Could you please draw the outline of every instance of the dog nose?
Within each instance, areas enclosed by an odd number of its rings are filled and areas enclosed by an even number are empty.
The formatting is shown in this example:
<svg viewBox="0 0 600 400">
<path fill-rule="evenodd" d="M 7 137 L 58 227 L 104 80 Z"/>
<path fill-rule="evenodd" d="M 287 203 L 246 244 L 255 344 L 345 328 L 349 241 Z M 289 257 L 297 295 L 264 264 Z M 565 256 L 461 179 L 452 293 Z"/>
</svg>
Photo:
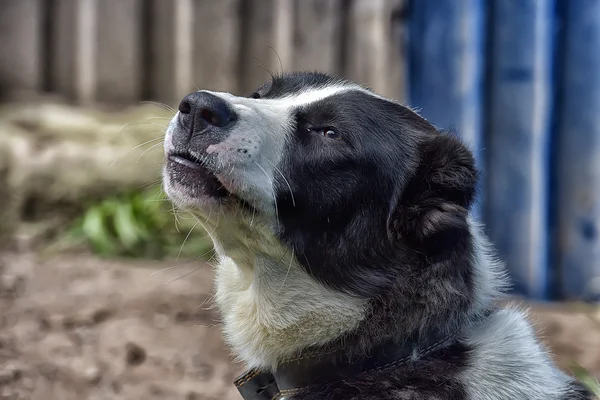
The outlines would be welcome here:
<svg viewBox="0 0 600 400">
<path fill-rule="evenodd" d="M 219 97 L 210 93 L 203 91 L 191 93 L 184 97 L 180 103 L 178 108 L 180 113 L 180 120 L 185 128 L 193 133 L 200 131 L 209 126 L 221 128 L 225 127 L 235 120 L 236 115 L 232 109 L 231 104 Z"/>
</svg>

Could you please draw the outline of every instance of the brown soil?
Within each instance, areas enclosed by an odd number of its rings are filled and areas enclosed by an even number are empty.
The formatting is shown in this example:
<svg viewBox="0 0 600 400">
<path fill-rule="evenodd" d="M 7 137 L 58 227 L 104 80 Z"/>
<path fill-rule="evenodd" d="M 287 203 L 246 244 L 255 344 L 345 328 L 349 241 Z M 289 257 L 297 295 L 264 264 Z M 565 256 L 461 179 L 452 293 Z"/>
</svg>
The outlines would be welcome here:
<svg viewBox="0 0 600 400">
<path fill-rule="evenodd" d="M 209 309 L 212 275 L 210 267 L 191 264 L 160 272 L 162 268 L 173 267 L 178 262 L 106 261 L 87 255 L 63 255 L 43 260 L 31 253 L 0 253 L 0 399 L 55 400 L 169 399 L 188 400 L 239 399 L 231 383 L 242 368 L 232 362 L 224 345 L 215 312 Z M 534 319 L 537 325 L 545 328 L 543 336 L 556 352 L 560 365 L 567 369 L 574 359 L 600 377 L 600 323 L 582 312 L 565 307 L 558 309 L 547 307 L 535 307 Z"/>
</svg>

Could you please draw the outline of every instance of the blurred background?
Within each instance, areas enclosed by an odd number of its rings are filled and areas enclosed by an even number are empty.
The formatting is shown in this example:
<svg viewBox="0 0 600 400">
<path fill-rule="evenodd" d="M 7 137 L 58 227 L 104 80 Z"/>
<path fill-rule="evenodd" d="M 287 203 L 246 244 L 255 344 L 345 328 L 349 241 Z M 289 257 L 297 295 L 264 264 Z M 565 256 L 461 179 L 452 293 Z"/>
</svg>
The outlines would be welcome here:
<svg viewBox="0 0 600 400">
<path fill-rule="evenodd" d="M 241 370 L 222 343 L 218 317 L 212 307 L 211 243 L 194 218 L 172 207 L 161 190 L 162 135 L 181 97 L 199 88 L 247 95 L 273 73 L 298 70 L 319 70 L 349 78 L 416 109 L 439 128 L 456 132 L 474 151 L 482 176 L 475 216 L 483 222 L 512 276 L 515 300 L 533 307 L 531 315 L 540 337 L 555 353 L 559 366 L 589 382 L 600 375 L 600 103 L 600 0 L 0 0 L 0 399 L 238 399 L 231 382 Z"/>
</svg>

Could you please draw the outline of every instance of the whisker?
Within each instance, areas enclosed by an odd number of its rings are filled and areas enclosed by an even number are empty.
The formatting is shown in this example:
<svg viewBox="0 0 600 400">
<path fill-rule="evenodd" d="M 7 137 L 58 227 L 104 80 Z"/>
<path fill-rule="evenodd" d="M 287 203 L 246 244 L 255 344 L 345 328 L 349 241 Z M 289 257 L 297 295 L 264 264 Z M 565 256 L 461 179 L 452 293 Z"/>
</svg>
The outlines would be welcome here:
<svg viewBox="0 0 600 400">
<path fill-rule="evenodd" d="M 149 202 L 169 202 L 172 200 L 166 199 L 154 199 L 150 200 L 146 200 Z"/>
<path fill-rule="evenodd" d="M 219 205 L 219 210 L 222 214 L 225 221 L 226 222 L 228 221 L 227 218 L 226 214 L 223 209 L 222 205 Z"/>
<path fill-rule="evenodd" d="M 285 182 L 288 187 L 291 196 L 293 207 L 297 206 L 296 205 L 295 200 L 291 187 L 288 180 L 286 178 L 276 165 L 269 160 L 270 159 L 265 158 L 273 167 L 277 172 L 281 175 Z"/>
<path fill-rule="evenodd" d="M 305 260 L 308 266 L 309 270 L 310 273 L 313 274 L 311 265 L 310 264 L 307 257 L 306 259 L 305 257 Z"/>
<path fill-rule="evenodd" d="M 153 125 L 161 128 L 166 129 L 168 128 L 168 124 L 162 124 L 154 122 L 145 122 L 140 124 L 147 125 Z"/>
<path fill-rule="evenodd" d="M 158 102 L 154 101 L 141 101 L 140 104 L 151 104 L 156 105 L 165 109 L 175 114 L 178 112 L 172 107 L 163 103 Z"/>
<path fill-rule="evenodd" d="M 281 258 L 277 261 L 273 267 L 269 268 L 268 268 L 262 273 L 258 276 L 257 275 L 256 280 L 260 280 L 261 278 L 269 273 L 275 269 L 278 265 L 282 264 L 283 259 L 287 256 L 289 249 L 286 249 L 286 250 Z M 284 264 L 283 264 L 284 266 L 286 265 Z"/>
<path fill-rule="evenodd" d="M 216 252 L 213 252 L 213 253 L 209 259 L 207 260 L 205 264 L 209 264 L 214 260 L 216 259 Z"/>
<path fill-rule="evenodd" d="M 186 236 L 179 250 L 177 255 L 176 260 L 178 260 L 180 256 L 184 246 L 192 232 L 195 228 L 200 222 L 199 219 L 192 227 Z"/>
<path fill-rule="evenodd" d="M 252 162 L 259 167 L 263 172 L 269 181 L 270 181 L 272 189 L 272 195 L 274 203 L 276 218 L 278 227 L 279 229 L 279 219 L 277 202 L 273 185 L 273 181 L 264 168 L 259 164 L 255 161 Z"/>
<path fill-rule="evenodd" d="M 158 185 L 162 183 L 162 179 L 158 179 L 141 185 L 137 188 L 139 189 L 143 189 Z"/>
<path fill-rule="evenodd" d="M 216 221 L 214 229 L 209 233 L 211 237 L 215 235 L 214 234 L 218 228 L 219 226 L 220 221 L 220 217 L 222 209 L 221 208 L 217 214 L 217 221 Z"/>
<path fill-rule="evenodd" d="M 155 141 L 164 140 L 164 136 L 160 136 L 160 137 L 155 138 L 138 145 L 134 147 L 117 158 L 110 164 L 109 168 L 112 168 L 115 164 L 118 161 L 133 151 L 147 144 L 155 142 Z"/>
<path fill-rule="evenodd" d="M 159 273 L 160 273 L 172 270 L 186 265 L 196 261 L 200 259 L 208 254 L 212 251 L 212 249 L 200 255 L 195 257 L 182 263 L 156 271 L 151 273 L 150 276 L 153 276 Z"/>
<path fill-rule="evenodd" d="M 278 294 L 280 293 L 283 288 L 284 285 L 290 272 L 294 258 L 294 252 L 292 249 L 292 256 L 291 256 L 289 265 L 285 276 L 282 284 L 278 292 Z"/>
<path fill-rule="evenodd" d="M 161 140 L 164 140 L 164 137 L 162 136 L 147 141 L 139 145 L 138 145 L 131 149 L 132 150 L 136 150 L 138 148 L 150 143 Z"/>
<path fill-rule="evenodd" d="M 262 67 L 265 72 L 266 72 L 270 75 L 272 79 L 275 79 L 275 77 L 274 75 L 266 65 L 266 64 L 256 57 L 253 57 L 256 61 L 260 63 L 259 67 Z"/>
<path fill-rule="evenodd" d="M 201 308 L 205 310 L 209 310 L 213 309 L 217 306 L 216 305 L 214 301 L 215 297 L 215 293 L 211 291 L 202 303 L 197 306 L 197 308 Z M 211 304 L 207 307 L 203 307 L 208 303 Z M 211 259 L 214 258 L 214 254 L 211 258 Z M 210 262 L 210 260 L 206 262 Z"/>
<path fill-rule="evenodd" d="M 280 57 L 276 50 L 272 47 L 270 46 L 266 46 L 274 52 L 279 61 L 281 73 L 282 75 L 284 72 L 284 70 L 281 58 Z"/>
<path fill-rule="evenodd" d="M 169 281 L 165 283 L 167 285 L 184 278 L 190 276 L 195 273 L 199 271 L 202 267 L 202 266 L 199 267 L 182 275 Z"/>
<path fill-rule="evenodd" d="M 253 202 L 252 209 L 252 214 L 249 226 L 252 227 L 253 225 L 256 212 L 256 203 L 254 199 Z"/>
<path fill-rule="evenodd" d="M 258 65 L 256 66 L 260 68 L 268 74 L 271 74 L 271 70 L 270 72 L 268 69 L 261 65 Z"/>
<path fill-rule="evenodd" d="M 211 208 L 208 215 L 205 220 L 205 223 L 209 223 L 208 222 L 212 214 L 212 208 Z"/>
<path fill-rule="evenodd" d="M 148 197 L 156 197 L 156 198 L 145 200 L 148 201 L 152 202 L 165 201 L 171 201 L 166 194 L 162 189 L 162 187 L 160 191 L 157 191 L 156 195 L 150 196 Z M 161 181 L 162 181 L 162 179 L 158 179 Z"/>
<path fill-rule="evenodd" d="M 208 222 L 212 213 L 212 207 L 211 209 L 208 216 L 204 221 L 205 222 L 201 222 L 200 218 L 194 215 L 199 222 L 200 220 L 200 223 L 204 229 L 207 233 L 209 237 L 213 238 L 214 233 L 218 227 L 220 218 L 220 213 L 217 213 L 217 221 L 216 221 L 214 229 L 212 231 L 207 228 Z"/>
<path fill-rule="evenodd" d="M 217 327 L 222 326 L 222 323 L 218 322 L 220 323 L 212 324 L 193 324 L 193 326 L 205 328 L 210 329 Z"/>
<path fill-rule="evenodd" d="M 137 161 L 136 162 L 136 163 L 140 163 L 139 162 L 144 155 L 149 151 L 163 144 L 165 142 L 160 142 L 153 145 L 147 149 L 139 156 Z"/>
<path fill-rule="evenodd" d="M 198 220 L 199 219 L 192 214 L 188 212 L 184 213 L 186 214 L 180 214 L 180 219 L 185 220 L 194 220 L 194 219 Z"/>
<path fill-rule="evenodd" d="M 151 125 L 154 123 L 150 122 L 143 122 L 147 119 L 157 119 L 157 118 L 169 120 L 168 118 L 162 117 L 147 117 L 141 120 L 133 120 L 129 122 L 124 124 L 117 132 L 117 134 L 121 133 L 125 128 L 144 125 Z"/>
<path fill-rule="evenodd" d="M 178 217 L 176 212 L 175 210 L 175 206 L 176 205 L 172 204 L 172 211 L 174 216 L 174 220 L 176 231 L 179 233 L 181 233 L 179 229 L 178 221 Z"/>
<path fill-rule="evenodd" d="M 155 116 L 151 117 L 147 117 L 144 119 L 151 120 L 158 119 L 167 121 L 168 122 L 172 121 L 170 120 L 172 119 L 168 117 L 158 116 Z"/>
</svg>

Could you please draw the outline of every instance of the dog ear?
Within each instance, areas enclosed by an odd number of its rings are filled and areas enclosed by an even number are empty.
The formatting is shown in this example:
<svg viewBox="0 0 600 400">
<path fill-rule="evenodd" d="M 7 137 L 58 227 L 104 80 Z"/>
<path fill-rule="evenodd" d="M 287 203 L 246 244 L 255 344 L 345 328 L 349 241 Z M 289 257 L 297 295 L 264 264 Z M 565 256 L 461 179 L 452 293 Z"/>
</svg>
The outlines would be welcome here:
<svg viewBox="0 0 600 400">
<path fill-rule="evenodd" d="M 418 168 L 405 186 L 391 214 L 388 224 L 392 237 L 399 238 L 426 251 L 449 248 L 469 235 L 467 216 L 475 196 L 478 175 L 472 154 L 457 138 L 444 134 L 436 134 L 426 140 L 420 147 L 420 160 Z"/>
</svg>

